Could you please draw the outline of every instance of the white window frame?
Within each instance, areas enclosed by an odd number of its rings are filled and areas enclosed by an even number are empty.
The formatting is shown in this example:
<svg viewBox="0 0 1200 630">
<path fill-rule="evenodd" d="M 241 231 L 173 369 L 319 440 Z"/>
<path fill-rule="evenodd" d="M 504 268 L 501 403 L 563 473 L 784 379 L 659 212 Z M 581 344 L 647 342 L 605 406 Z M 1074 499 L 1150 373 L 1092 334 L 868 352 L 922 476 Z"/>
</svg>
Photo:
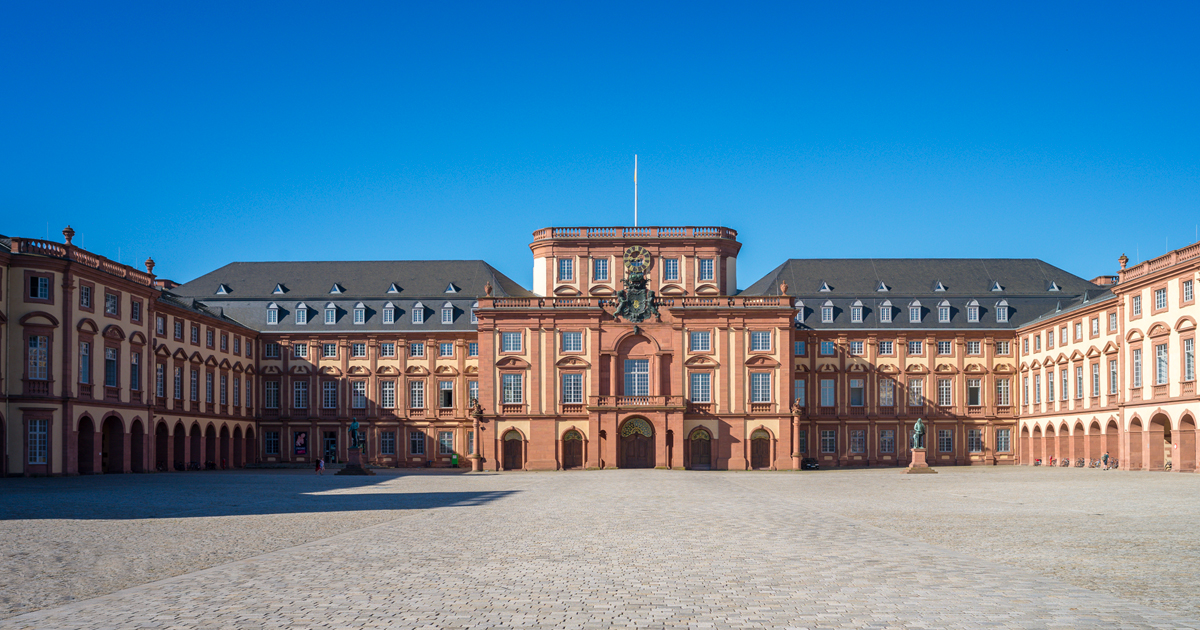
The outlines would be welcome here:
<svg viewBox="0 0 1200 630">
<path fill-rule="evenodd" d="M 771 380 L 772 374 L 768 372 L 751 372 L 751 403 L 767 403 L 771 402 Z"/>
<path fill-rule="evenodd" d="M 700 258 L 698 264 L 699 281 L 713 281 L 715 278 L 715 266 L 714 259 L 710 258 Z"/>
<path fill-rule="evenodd" d="M 592 261 L 593 281 L 608 281 L 609 277 L 608 258 L 593 258 Z"/>
<path fill-rule="evenodd" d="M 512 353 L 518 353 L 522 352 L 522 332 L 505 331 L 500 333 L 501 337 L 501 352 Z"/>
<path fill-rule="evenodd" d="M 750 335 L 751 339 L 751 351 L 754 352 L 760 351 L 769 352 L 771 349 L 771 335 L 770 331 L 751 331 Z"/>
<path fill-rule="evenodd" d="M 692 402 L 697 403 L 712 403 L 711 388 L 711 378 L 712 374 L 709 372 L 692 372 L 689 381 L 689 397 Z"/>
<path fill-rule="evenodd" d="M 581 331 L 563 331 L 561 334 L 561 340 L 562 352 L 583 352 L 583 336 Z"/>
<path fill-rule="evenodd" d="M 394 409 L 396 405 L 396 382 L 391 380 L 381 381 L 381 393 L 380 397 L 381 401 L 381 407 L 385 409 Z"/>
<path fill-rule="evenodd" d="M 580 372 L 563 372 L 561 381 L 562 400 L 563 404 L 583 404 L 583 374 Z"/>
<path fill-rule="evenodd" d="M 422 342 L 411 342 L 409 345 L 409 358 L 421 358 L 425 356 L 425 344 Z"/>
<path fill-rule="evenodd" d="M 677 258 L 662 258 L 663 280 L 665 282 L 678 282 L 680 279 L 680 260 Z"/>
<path fill-rule="evenodd" d="M 708 331 L 690 331 L 689 336 L 690 352 L 711 352 L 711 333 Z"/>
<path fill-rule="evenodd" d="M 558 282 L 570 282 L 574 281 L 573 264 L 573 258 L 557 258 Z"/>
</svg>

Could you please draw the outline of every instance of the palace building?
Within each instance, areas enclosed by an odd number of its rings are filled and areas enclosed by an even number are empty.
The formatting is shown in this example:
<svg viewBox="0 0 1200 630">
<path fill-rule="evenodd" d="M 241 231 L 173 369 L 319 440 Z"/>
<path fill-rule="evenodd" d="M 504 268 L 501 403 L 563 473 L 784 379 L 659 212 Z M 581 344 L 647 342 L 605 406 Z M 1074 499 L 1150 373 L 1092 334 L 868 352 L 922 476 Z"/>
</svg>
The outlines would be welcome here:
<svg viewBox="0 0 1200 630">
<path fill-rule="evenodd" d="M 546 227 L 533 233 L 531 291 L 479 260 L 231 263 L 182 285 L 155 276 L 152 259 L 140 271 L 75 247 L 69 227 L 63 243 L 17 237 L 0 239 L 0 374 L 5 402 L 0 412 L 0 472 L 10 475 L 60 475 L 204 469 L 346 460 L 351 421 L 365 433 L 364 457 L 378 467 L 473 466 L 478 470 L 539 470 L 603 468 L 798 469 L 808 457 L 827 467 L 904 466 L 910 459 L 909 431 L 919 417 L 927 424 L 930 465 L 1077 464 L 1109 452 L 1124 468 L 1196 470 L 1194 331 L 1200 243 L 1122 271 L 1089 281 L 1036 259 L 791 259 L 739 291 L 736 261 L 742 245 L 729 227 Z"/>
</svg>

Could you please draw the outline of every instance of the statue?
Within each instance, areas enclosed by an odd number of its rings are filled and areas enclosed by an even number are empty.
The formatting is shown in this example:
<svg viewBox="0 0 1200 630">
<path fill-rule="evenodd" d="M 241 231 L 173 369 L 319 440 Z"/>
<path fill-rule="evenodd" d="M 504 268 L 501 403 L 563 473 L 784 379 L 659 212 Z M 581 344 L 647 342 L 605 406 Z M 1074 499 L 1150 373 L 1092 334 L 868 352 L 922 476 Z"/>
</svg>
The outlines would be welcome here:
<svg viewBox="0 0 1200 630">
<path fill-rule="evenodd" d="M 469 415 L 475 418 L 478 418 L 482 416 L 484 410 L 478 399 L 479 398 L 471 398 L 470 403 L 469 410 L 470 408 Z"/>
<path fill-rule="evenodd" d="M 912 434 L 912 448 L 917 449 L 925 449 L 925 439 L 926 429 L 922 419 L 918 418 L 914 426 Z"/>
<path fill-rule="evenodd" d="M 658 307 L 655 301 L 655 292 L 648 289 L 645 275 L 640 271 L 631 271 L 628 278 L 621 279 L 626 288 L 617 293 L 614 312 L 614 318 L 618 320 L 623 317 L 628 321 L 634 323 L 639 323 L 651 316 L 659 317 Z"/>
<path fill-rule="evenodd" d="M 800 414 L 804 407 L 802 403 L 800 398 L 796 398 L 792 403 L 790 408 L 792 415 L 800 415 Z"/>
<path fill-rule="evenodd" d="M 360 424 L 355 418 L 349 426 L 350 439 L 351 441 L 350 448 L 361 448 L 362 444 L 362 437 L 359 431 Z"/>
</svg>

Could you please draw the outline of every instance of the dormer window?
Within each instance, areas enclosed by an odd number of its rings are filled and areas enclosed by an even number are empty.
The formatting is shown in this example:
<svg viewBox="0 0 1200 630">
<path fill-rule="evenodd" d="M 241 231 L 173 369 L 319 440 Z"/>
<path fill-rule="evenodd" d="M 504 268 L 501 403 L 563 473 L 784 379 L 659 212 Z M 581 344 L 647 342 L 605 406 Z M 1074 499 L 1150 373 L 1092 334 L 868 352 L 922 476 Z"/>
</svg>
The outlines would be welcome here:
<svg viewBox="0 0 1200 630">
<path fill-rule="evenodd" d="M 400 292 L 400 288 L 393 281 L 390 285 L 387 291 L 388 294 L 396 294 Z"/>
<path fill-rule="evenodd" d="M 1001 286 L 998 281 L 993 280 L 991 284 L 990 291 L 997 292 L 1005 290 Z"/>
<path fill-rule="evenodd" d="M 886 300 L 880 305 L 879 316 L 880 323 L 892 323 L 893 307 L 890 300 Z"/>
<path fill-rule="evenodd" d="M 824 281 L 823 280 L 819 289 L 819 292 L 831 292 L 832 288 Z"/>
<path fill-rule="evenodd" d="M 832 323 L 834 318 L 834 307 L 832 301 L 826 301 L 821 308 L 821 319 L 822 323 Z"/>
<path fill-rule="evenodd" d="M 453 314 L 454 309 L 452 304 L 450 302 L 446 302 L 441 309 L 441 324 L 452 324 L 454 319 Z"/>
<path fill-rule="evenodd" d="M 328 325 L 336 323 L 336 305 L 333 303 L 327 303 L 324 310 L 324 323 Z"/>
<path fill-rule="evenodd" d="M 459 288 L 452 283 L 448 283 L 444 293 L 449 293 L 451 294 L 459 292 Z"/>
<path fill-rule="evenodd" d="M 920 302 L 914 300 L 909 306 L 909 319 L 910 323 L 921 323 L 921 306 Z"/>
<path fill-rule="evenodd" d="M 361 301 L 354 306 L 353 323 L 357 325 L 365 324 L 365 306 Z"/>
<path fill-rule="evenodd" d="M 888 292 L 890 289 L 882 280 L 878 282 L 876 290 L 878 292 Z"/>
<path fill-rule="evenodd" d="M 863 320 L 863 306 L 861 301 L 857 300 L 851 305 L 851 323 L 861 323 Z"/>
<path fill-rule="evenodd" d="M 1001 300 L 996 305 L 996 321 L 999 323 L 1007 323 L 1009 316 L 1007 300 Z"/>
<path fill-rule="evenodd" d="M 383 312 L 382 316 L 384 324 L 394 324 L 395 320 L 395 307 L 393 303 L 387 302 L 383 307 Z"/>
<path fill-rule="evenodd" d="M 272 293 L 278 295 L 285 294 L 287 290 L 281 283 L 277 283 Z"/>
<path fill-rule="evenodd" d="M 1055 281 L 1050 281 L 1047 287 L 1047 291 L 1052 292 L 1057 292 L 1061 290 Z"/>
<path fill-rule="evenodd" d="M 798 325 L 802 324 L 805 317 L 805 308 L 803 300 L 796 300 L 795 305 L 797 312 L 794 319 L 795 323 Z"/>
<path fill-rule="evenodd" d="M 331 288 L 329 292 L 331 294 L 340 294 L 344 292 L 344 288 L 337 283 L 334 283 Z"/>
<path fill-rule="evenodd" d="M 229 292 L 229 287 L 224 283 L 218 285 L 216 292 L 217 295 L 227 295 Z"/>
<path fill-rule="evenodd" d="M 970 300 L 967 305 L 967 312 L 968 322 L 973 323 L 979 322 L 979 306 L 977 300 Z"/>
<path fill-rule="evenodd" d="M 944 284 L 939 280 L 935 282 L 933 289 L 934 292 L 944 292 L 947 290 Z"/>
<path fill-rule="evenodd" d="M 295 323 L 299 325 L 303 325 L 307 323 L 308 313 L 308 307 L 302 302 L 297 304 L 295 312 Z"/>
<path fill-rule="evenodd" d="M 267 307 L 267 325 L 278 325 L 278 320 L 279 310 L 277 304 L 271 302 Z"/>
<path fill-rule="evenodd" d="M 476 300 L 472 305 L 470 313 L 470 320 L 471 324 L 478 324 L 477 311 L 479 304 Z"/>
<path fill-rule="evenodd" d="M 412 324 L 424 324 L 425 308 L 421 302 L 417 302 L 414 306 L 412 312 Z"/>
<path fill-rule="evenodd" d="M 939 323 L 949 323 L 951 319 L 951 308 L 948 301 L 943 300 L 938 306 L 938 317 Z"/>
</svg>

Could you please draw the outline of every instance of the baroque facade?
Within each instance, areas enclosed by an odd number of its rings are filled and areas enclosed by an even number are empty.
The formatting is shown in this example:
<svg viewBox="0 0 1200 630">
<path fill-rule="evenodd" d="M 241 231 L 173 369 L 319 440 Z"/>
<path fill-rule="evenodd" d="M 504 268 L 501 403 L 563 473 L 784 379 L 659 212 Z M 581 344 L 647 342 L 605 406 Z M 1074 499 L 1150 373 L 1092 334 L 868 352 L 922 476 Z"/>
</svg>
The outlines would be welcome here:
<svg viewBox="0 0 1200 630">
<path fill-rule="evenodd" d="M 742 245 L 729 227 L 544 228 L 533 233 L 533 290 L 527 290 L 483 261 L 235 262 L 182 285 L 155 276 L 151 259 L 143 272 L 73 246 L 69 227 L 63 243 L 7 237 L 0 244 L 3 412 L 0 416 L 0 464 L 9 475 L 56 475 L 294 464 L 347 458 L 349 424 L 357 420 L 365 433 L 365 457 L 377 466 L 467 466 L 488 470 L 647 467 L 691 469 L 796 469 L 808 458 L 824 466 L 905 466 L 911 453 L 908 436 L 918 417 L 926 420 L 931 465 L 992 465 L 1094 459 L 1106 450 L 1132 468 L 1195 470 L 1194 287 L 1200 243 L 1146 263 L 1089 281 L 1033 259 L 791 259 L 739 292 L 736 261 Z"/>
</svg>

